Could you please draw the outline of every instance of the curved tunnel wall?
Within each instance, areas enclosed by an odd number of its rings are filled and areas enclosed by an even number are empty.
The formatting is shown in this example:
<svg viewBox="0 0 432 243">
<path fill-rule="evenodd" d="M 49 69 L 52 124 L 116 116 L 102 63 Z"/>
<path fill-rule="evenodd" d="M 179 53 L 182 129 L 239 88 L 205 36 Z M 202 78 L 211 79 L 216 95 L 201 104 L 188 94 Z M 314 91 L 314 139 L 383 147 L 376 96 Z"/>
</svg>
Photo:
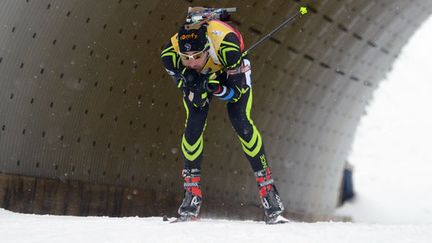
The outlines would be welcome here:
<svg viewBox="0 0 432 243">
<path fill-rule="evenodd" d="M 56 179 L 59 183 L 71 181 L 146 189 L 150 193 L 144 207 L 154 207 L 155 191 L 177 208 L 182 189 L 180 173 L 182 162 L 179 146 L 185 117 L 181 102 L 181 96 L 163 70 L 159 58 L 160 48 L 178 28 L 183 21 L 187 7 L 191 5 L 209 5 L 208 1 L 140 1 L 122 0 L 98 1 L 8 0 L 0 3 L 0 169 L 3 174 Z M 294 14 L 300 4 L 310 7 L 310 14 L 295 21 L 252 53 L 254 96 L 253 118 L 263 135 L 267 152 L 282 198 L 290 212 L 330 214 L 336 205 L 344 161 L 348 155 L 356 127 L 375 88 L 391 67 L 401 48 L 412 34 L 430 14 L 432 3 L 426 0 L 372 1 L 290 1 L 224 1 L 210 6 L 239 7 L 232 21 L 242 32 L 248 47 L 279 23 L 289 14 Z M 254 178 L 227 117 L 223 102 L 213 101 L 206 130 L 203 169 L 203 188 L 207 202 L 230 203 L 236 208 L 247 205 L 258 206 L 258 196 Z M 2 206 L 8 208 L 6 201 L 21 191 L 3 179 L 1 195 Z M 36 190 L 45 191 L 50 189 L 44 187 Z"/>
</svg>

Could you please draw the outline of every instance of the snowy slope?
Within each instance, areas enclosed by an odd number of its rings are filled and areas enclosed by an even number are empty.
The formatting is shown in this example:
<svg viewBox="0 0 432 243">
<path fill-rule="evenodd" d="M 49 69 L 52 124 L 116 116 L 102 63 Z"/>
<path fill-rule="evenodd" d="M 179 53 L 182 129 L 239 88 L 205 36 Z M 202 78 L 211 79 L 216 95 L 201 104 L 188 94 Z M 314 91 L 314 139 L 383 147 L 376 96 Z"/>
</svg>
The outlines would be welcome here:
<svg viewBox="0 0 432 243">
<path fill-rule="evenodd" d="M 19 214 L 0 209 L 0 242 L 63 242 L 79 243 L 92 242 L 208 242 L 281 242 L 304 243 L 366 243 L 387 243 L 403 242 L 428 243 L 432 240 L 432 225 L 377 225 L 342 223 L 293 223 L 282 225 L 266 225 L 262 222 L 215 220 L 206 219 L 196 222 L 171 224 L 162 221 L 161 217 L 141 218 L 75 217 L 71 216 L 47 216 Z"/>
</svg>

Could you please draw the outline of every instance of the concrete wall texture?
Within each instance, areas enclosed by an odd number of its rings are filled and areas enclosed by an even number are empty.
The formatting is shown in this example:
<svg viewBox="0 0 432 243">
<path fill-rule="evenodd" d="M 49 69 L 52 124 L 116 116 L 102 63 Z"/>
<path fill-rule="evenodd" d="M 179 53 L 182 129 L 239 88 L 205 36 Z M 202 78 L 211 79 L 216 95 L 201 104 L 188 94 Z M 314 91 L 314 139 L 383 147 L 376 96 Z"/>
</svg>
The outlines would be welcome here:
<svg viewBox="0 0 432 243">
<path fill-rule="evenodd" d="M 50 180 L 51 185 L 74 182 L 92 186 L 103 185 L 97 190 L 109 193 L 110 187 L 137 188 L 133 193 L 119 193 L 109 197 L 81 197 L 76 205 L 99 205 L 111 201 L 136 200 L 134 208 L 144 207 L 149 210 L 110 211 L 103 208 L 96 212 L 102 215 L 157 215 L 151 208 L 160 207 L 174 214 L 182 195 L 182 180 L 180 172 L 183 163 L 180 146 L 185 117 L 180 94 L 163 69 L 159 55 L 162 47 L 183 23 L 188 6 L 237 7 L 238 11 L 233 17 L 233 23 L 243 34 L 247 46 L 251 45 L 303 5 L 309 7 L 309 14 L 295 21 L 250 54 L 253 69 L 254 103 L 252 117 L 262 133 L 269 159 L 281 195 L 288 212 L 310 214 L 331 214 L 337 203 L 342 170 L 354 137 L 355 131 L 374 90 L 390 69 L 404 44 L 432 11 L 432 2 L 425 0 L 371 0 L 365 1 L 343 0 L 302 1 L 284 0 L 257 1 L 107 0 L 82 1 L 78 0 L 5 0 L 0 3 L 0 168 L 3 178 L 0 182 L 0 207 L 11 208 L 25 199 L 27 207 L 15 207 L 16 211 L 39 212 L 36 198 L 53 190 L 53 186 L 40 186 L 37 181 Z M 223 102 L 213 100 L 206 129 L 202 180 L 205 205 L 231 205 L 221 210 L 236 215 L 244 207 L 259 208 L 258 194 L 253 174 L 228 119 Z M 73 203 L 55 192 L 43 212 Z M 77 211 L 57 210 L 56 213 L 93 214 Z M 25 181 L 30 180 L 33 186 L 26 187 Z"/>
</svg>

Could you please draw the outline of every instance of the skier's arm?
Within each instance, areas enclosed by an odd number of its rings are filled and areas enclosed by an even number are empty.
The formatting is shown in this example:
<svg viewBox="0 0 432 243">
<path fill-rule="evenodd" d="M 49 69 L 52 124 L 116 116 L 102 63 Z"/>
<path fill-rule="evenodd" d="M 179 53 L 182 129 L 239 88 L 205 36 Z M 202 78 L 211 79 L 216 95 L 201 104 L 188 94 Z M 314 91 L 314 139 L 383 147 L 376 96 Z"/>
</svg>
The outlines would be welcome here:
<svg viewBox="0 0 432 243">
<path fill-rule="evenodd" d="M 233 32 L 231 32 L 224 37 L 218 50 L 218 58 L 221 63 L 227 70 L 231 70 L 235 69 L 240 66 L 242 58 L 242 53 L 240 47 L 240 42 L 237 37 Z"/>
<path fill-rule="evenodd" d="M 237 102 L 241 97 L 250 87 L 246 84 L 246 73 L 239 73 L 237 74 L 228 75 L 226 85 L 220 84 L 219 80 L 211 80 L 213 79 L 208 80 L 207 89 L 208 90 L 213 93 L 213 95 L 217 97 L 222 100 L 230 102 Z"/>
<path fill-rule="evenodd" d="M 170 41 L 169 43 L 164 46 L 162 51 L 161 54 L 161 58 L 166 71 L 170 75 L 173 80 L 175 85 L 179 88 L 182 88 L 184 81 L 183 77 L 181 73 L 181 69 L 183 69 L 180 59 L 180 57 L 172 45 Z"/>
<path fill-rule="evenodd" d="M 240 42 L 237 37 L 234 33 L 228 33 L 222 42 L 220 47 L 218 51 L 218 58 L 224 66 L 225 69 L 227 70 L 228 76 L 226 85 L 222 85 L 216 80 L 209 79 L 208 85 L 214 96 L 218 97 L 220 99 L 230 102 L 235 102 L 240 99 L 244 90 L 246 77 L 244 73 L 239 72 L 240 67 L 242 62 L 242 53 L 240 47 Z"/>
<path fill-rule="evenodd" d="M 180 60 L 180 57 L 170 42 L 166 45 L 164 47 L 161 53 L 161 58 L 164 65 L 166 71 L 172 78 L 176 86 L 183 91 L 184 96 L 188 98 L 186 99 L 196 107 L 201 107 L 205 106 L 207 99 L 207 94 L 202 85 L 203 81 L 201 76 L 193 70 L 186 69 L 182 64 Z"/>
</svg>

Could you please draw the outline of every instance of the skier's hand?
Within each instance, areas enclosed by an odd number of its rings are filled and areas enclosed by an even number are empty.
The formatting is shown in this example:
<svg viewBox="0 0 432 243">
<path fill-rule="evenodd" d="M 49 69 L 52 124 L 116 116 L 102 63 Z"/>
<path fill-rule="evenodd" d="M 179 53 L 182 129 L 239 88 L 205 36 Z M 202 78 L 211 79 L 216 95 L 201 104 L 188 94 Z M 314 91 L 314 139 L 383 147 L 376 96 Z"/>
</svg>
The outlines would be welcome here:
<svg viewBox="0 0 432 243">
<path fill-rule="evenodd" d="M 219 80 L 211 79 L 206 79 L 204 82 L 204 88 L 207 92 L 212 93 L 214 93 L 221 89 L 220 81 Z"/>
<path fill-rule="evenodd" d="M 206 75 L 202 75 L 198 73 L 194 70 L 187 70 L 183 75 L 185 80 L 184 85 L 185 87 L 194 92 L 200 92 L 204 91 L 203 88 L 204 87 L 203 85 L 206 81 L 207 77 Z"/>
<path fill-rule="evenodd" d="M 184 88 L 184 78 L 180 71 L 174 71 L 167 69 L 165 69 L 168 74 L 169 74 L 173 81 L 173 82 L 177 88 Z"/>
</svg>

